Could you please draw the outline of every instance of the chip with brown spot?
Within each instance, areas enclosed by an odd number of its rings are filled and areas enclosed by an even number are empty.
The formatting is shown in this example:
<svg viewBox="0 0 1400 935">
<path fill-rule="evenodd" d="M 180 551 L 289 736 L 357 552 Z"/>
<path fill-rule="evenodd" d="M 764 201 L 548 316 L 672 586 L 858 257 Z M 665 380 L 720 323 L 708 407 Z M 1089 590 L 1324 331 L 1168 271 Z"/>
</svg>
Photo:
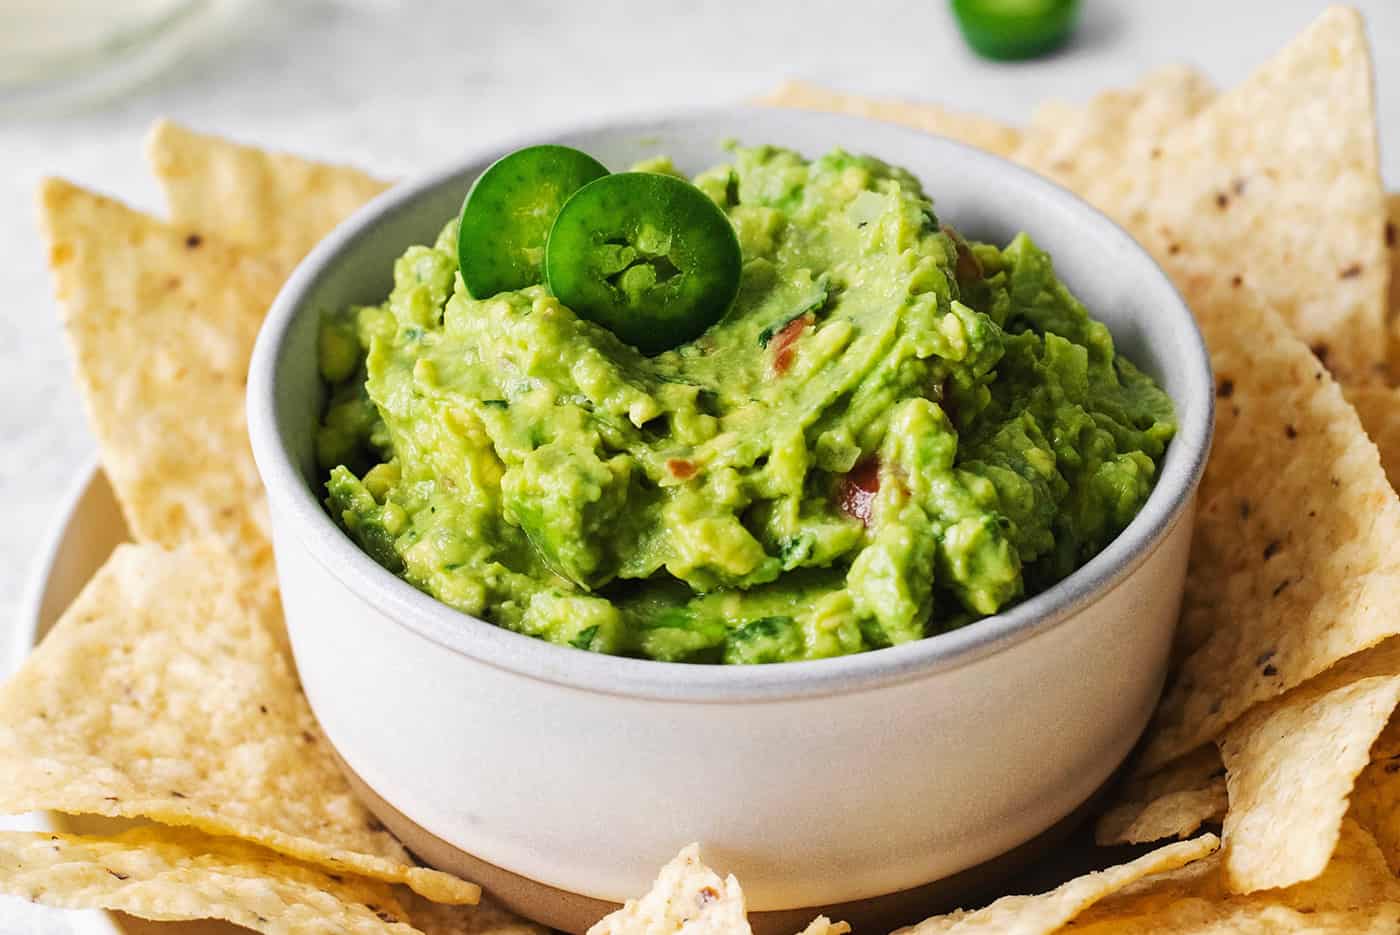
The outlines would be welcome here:
<svg viewBox="0 0 1400 935">
<path fill-rule="evenodd" d="M 1220 271 L 1238 265 L 1246 283 L 1308 343 L 1326 340 L 1333 346 L 1327 365 L 1347 383 L 1366 380 L 1386 354 L 1388 266 L 1382 232 L 1388 212 L 1380 174 L 1371 60 L 1362 19 L 1354 10 L 1333 6 L 1243 84 L 1219 96 L 1190 120 L 1177 121 L 1159 142 L 1162 158 L 1145 162 L 1110 153 L 1102 178 L 1069 185 L 1126 227 L 1165 262 L 1194 310 L 1200 312 L 1201 281 L 1229 281 Z M 1226 206 L 1232 179 L 1249 177 L 1249 196 Z M 1162 231 L 1190 231 L 1191 250 L 1172 255 L 1167 246 L 1180 240 Z M 1337 271 L 1358 264 L 1356 276 L 1338 280 Z"/>
<path fill-rule="evenodd" d="M 198 231 L 215 231 L 225 241 L 253 248 L 273 262 L 284 276 L 307 252 L 338 224 L 390 185 L 354 168 L 321 163 L 286 154 L 272 153 L 193 131 L 164 120 L 154 127 L 147 141 L 147 157 L 164 190 L 174 224 Z"/>
<path fill-rule="evenodd" d="M 268 561 L 268 510 L 247 440 L 243 386 L 254 339 L 282 279 L 276 268 L 254 255 L 211 242 L 195 253 L 187 249 L 184 233 L 110 200 L 59 180 L 47 180 L 40 193 L 41 223 L 54 261 L 52 275 L 89 416 L 101 448 L 103 466 L 136 539 L 170 546 L 214 536 L 249 561 Z"/>
<path fill-rule="evenodd" d="M 1190 224 L 1200 251 L 1165 263 L 1202 326 L 1216 372 L 1228 373 L 1250 406 L 1218 417 L 1214 449 L 1203 483 L 1179 638 L 1181 660 L 1146 741 L 1141 767 L 1150 771 L 1218 736 L 1248 709 L 1310 679 L 1343 658 L 1400 632 L 1400 504 L 1354 411 L 1285 324 L 1289 321 L 1314 343 L 1329 338 L 1328 364 L 1344 371 L 1376 348 L 1372 324 L 1380 322 L 1384 278 L 1373 275 L 1380 262 L 1383 197 L 1376 160 L 1369 57 L 1358 15 L 1335 7 L 1261 70 L 1163 142 L 1164 157 L 1147 176 L 1135 168 L 1140 195 L 1116 208 L 1138 235 L 1155 244 L 1157 224 Z M 1251 168 L 1252 195 L 1225 216 L 1200 211 L 1200 196 L 1241 172 L 1231 165 Z M 1255 249 L 1264 240 L 1286 241 L 1301 223 L 1310 231 L 1306 251 L 1277 255 Z M 1249 283 L 1242 289 L 1218 288 L 1210 269 L 1245 261 Z M 1364 255 L 1364 272 L 1341 287 L 1328 273 Z M 1314 192 L 1345 179 L 1346 204 L 1318 203 Z M 1266 648 L 1276 648 L 1275 676 L 1265 677 L 1252 660 Z M 1275 538 L 1290 546 L 1264 563 L 1262 551 Z M 1255 507 L 1247 523 L 1240 523 L 1236 505 L 1246 496 Z M 1280 432 L 1277 413 L 1286 413 L 1298 437 Z M 1312 292 L 1319 280 L 1327 283 L 1325 294 Z"/>
<path fill-rule="evenodd" d="M 406 885 L 443 902 L 474 902 L 480 888 L 439 871 L 418 867 L 392 835 L 366 830 L 368 813 L 349 788 L 299 689 L 293 670 L 277 646 L 255 583 L 262 573 L 238 568 L 224 552 L 209 544 L 193 544 L 169 553 L 155 546 L 124 545 L 118 548 L 16 675 L 0 689 L 0 809 L 11 813 L 43 810 L 151 820 L 247 840 L 290 857 Z"/>
<path fill-rule="evenodd" d="M 1096 204 L 1117 202 L 1134 183 L 1120 170 L 1162 157 L 1161 140 L 1175 128 L 1188 121 L 1208 106 L 1217 93 L 1202 72 L 1175 64 L 1152 71 L 1130 88 L 1106 90 L 1082 106 L 1053 101 L 1039 105 L 1012 158 L 1042 173 Z M 1175 254 L 1181 250 L 1180 244 L 1173 240 L 1169 249 Z"/>
</svg>

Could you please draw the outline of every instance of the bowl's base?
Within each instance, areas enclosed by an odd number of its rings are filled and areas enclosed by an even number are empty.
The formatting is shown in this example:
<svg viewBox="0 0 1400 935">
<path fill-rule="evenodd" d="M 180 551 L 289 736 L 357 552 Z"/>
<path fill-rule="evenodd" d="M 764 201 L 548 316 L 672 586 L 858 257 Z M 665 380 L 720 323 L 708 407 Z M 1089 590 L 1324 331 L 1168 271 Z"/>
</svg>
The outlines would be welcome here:
<svg viewBox="0 0 1400 935">
<path fill-rule="evenodd" d="M 1014 877 L 1064 844 L 1101 798 L 1110 780 L 1072 813 L 1031 840 L 998 857 L 950 876 L 904 891 L 836 904 L 750 913 L 749 920 L 756 935 L 789 935 L 801 931 L 817 914 L 849 922 L 856 932 L 889 932 L 941 912 L 983 903 L 997 894 Z M 558 889 L 490 864 L 459 849 L 422 828 L 383 799 L 341 759 L 341 767 L 358 797 L 406 847 L 429 865 L 480 884 L 497 902 L 511 911 L 558 930 L 580 935 L 606 914 L 620 908 L 619 904 Z M 1073 876 L 1085 862 L 1080 854 L 1067 855 L 1070 873 L 1050 873 L 1050 877 Z"/>
</svg>

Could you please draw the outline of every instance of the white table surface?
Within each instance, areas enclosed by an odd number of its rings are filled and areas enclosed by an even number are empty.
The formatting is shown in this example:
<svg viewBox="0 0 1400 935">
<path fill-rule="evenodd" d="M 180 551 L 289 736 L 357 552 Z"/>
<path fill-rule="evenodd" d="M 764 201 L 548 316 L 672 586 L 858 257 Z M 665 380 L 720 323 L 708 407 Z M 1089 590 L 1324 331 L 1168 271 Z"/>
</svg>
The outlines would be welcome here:
<svg viewBox="0 0 1400 935">
<path fill-rule="evenodd" d="M 32 194 L 41 175 L 57 173 L 158 212 L 158 191 L 143 162 L 141 142 L 147 127 L 160 115 L 264 145 L 357 164 L 390 177 L 412 173 L 481 143 L 561 123 L 623 113 L 725 103 L 751 96 L 792 75 L 852 90 L 943 102 L 1010 121 L 1023 121 L 1044 97 L 1085 100 L 1100 88 L 1131 83 L 1148 67 L 1179 61 L 1199 66 L 1221 85 L 1233 85 L 1326 7 L 1320 0 L 1089 0 L 1074 45 L 1049 60 L 1015 65 L 984 64 L 963 47 L 943 0 L 746 0 L 742 2 L 575 0 L 402 0 L 266 0 L 246 10 L 220 45 L 105 107 L 51 117 L 0 118 L 0 444 L 0 629 L 17 614 L 35 544 L 55 521 L 61 495 L 95 450 L 72 381 L 33 219 Z M 1400 2 L 1372 0 L 1358 4 L 1368 15 L 1377 68 L 1385 177 L 1400 186 Z M 0 933 L 68 933 L 62 915 L 0 898 Z M 0 630 L 0 655 L 11 640 Z"/>
</svg>

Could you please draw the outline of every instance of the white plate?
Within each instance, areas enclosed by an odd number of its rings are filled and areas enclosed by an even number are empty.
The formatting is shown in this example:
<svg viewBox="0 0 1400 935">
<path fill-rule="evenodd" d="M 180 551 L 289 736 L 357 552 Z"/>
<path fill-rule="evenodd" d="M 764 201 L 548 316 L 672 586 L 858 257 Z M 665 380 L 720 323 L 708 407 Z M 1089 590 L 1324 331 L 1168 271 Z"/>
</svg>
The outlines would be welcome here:
<svg viewBox="0 0 1400 935">
<path fill-rule="evenodd" d="M 80 472 L 61 507 L 58 521 L 40 550 L 18 619 L 11 659 L 16 669 L 117 546 L 131 537 L 104 473 L 95 464 Z M 236 935 L 247 930 L 221 922 L 153 923 L 116 913 L 88 911 L 68 913 L 69 928 L 81 935 Z M 109 832 L 115 823 L 105 819 L 87 819 L 48 814 L 34 814 L 4 821 L 4 827 L 82 833 Z"/>
</svg>

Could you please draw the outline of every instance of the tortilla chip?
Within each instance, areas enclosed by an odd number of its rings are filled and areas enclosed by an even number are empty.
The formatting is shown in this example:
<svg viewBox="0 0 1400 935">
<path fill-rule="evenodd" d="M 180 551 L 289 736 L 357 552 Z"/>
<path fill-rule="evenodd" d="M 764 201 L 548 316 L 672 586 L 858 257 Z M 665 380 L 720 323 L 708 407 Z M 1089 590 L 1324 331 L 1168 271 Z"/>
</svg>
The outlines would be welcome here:
<svg viewBox="0 0 1400 935">
<path fill-rule="evenodd" d="M 1149 843 L 1172 837 L 1183 839 L 1197 831 L 1205 823 L 1217 823 L 1224 817 L 1228 801 L 1224 767 L 1215 744 L 1207 744 L 1191 754 L 1177 760 L 1152 775 L 1129 780 L 1116 794 L 1116 803 L 1099 818 L 1095 831 L 1096 842 L 1102 846 Z"/>
<path fill-rule="evenodd" d="M 1224 820 L 1225 881 L 1233 892 L 1244 893 L 1289 886 L 1318 876 L 1326 867 L 1336 844 L 1355 780 L 1370 760 L 1370 749 L 1400 701 L 1400 675 L 1385 675 L 1358 679 L 1340 687 L 1306 685 L 1255 709 L 1230 728 L 1221 742 L 1221 753 L 1228 771 L 1229 810 Z"/>
<path fill-rule="evenodd" d="M 979 116 L 947 109 L 936 104 L 863 97 L 830 90 L 801 81 L 787 81 L 772 92 L 753 102 L 763 105 L 851 115 L 903 125 L 953 139 L 998 155 L 1008 156 L 1020 142 L 1020 130 Z"/>
<path fill-rule="evenodd" d="M 587 935 L 747 935 L 752 931 L 747 921 L 745 900 L 738 882 L 732 875 L 724 879 L 700 861 L 698 844 L 690 844 L 661 870 L 651 890 L 640 899 L 628 900 L 623 907 L 604 917 L 589 929 Z"/>
<path fill-rule="evenodd" d="M 309 161 L 295 156 L 268 152 L 213 136 L 200 134 L 168 121 L 157 122 L 147 139 L 147 158 L 164 190 L 173 224 L 207 236 L 246 246 L 272 258 L 288 273 L 321 239 L 364 204 L 391 186 L 354 168 Z"/>
<path fill-rule="evenodd" d="M 264 561 L 269 553 L 267 508 L 247 438 L 244 399 L 248 362 L 257 331 L 281 281 L 277 270 L 261 260 L 217 243 L 187 235 L 111 200 L 52 178 L 41 185 L 40 208 L 56 290 L 89 416 L 101 448 L 103 464 L 135 538 L 171 547 L 209 536 L 218 537 L 247 561 Z"/>
<path fill-rule="evenodd" d="M 1128 863 L 1076 878 L 1045 894 L 1033 896 L 1010 896 L 1000 899 L 983 909 L 971 912 L 962 911 L 929 919 L 914 926 L 898 930 L 894 935 L 933 935 L 939 933 L 962 935 L 1009 933 L 1016 935 L 1038 935 L 1055 931 L 1098 901 L 1152 874 L 1176 869 L 1213 853 L 1220 842 L 1214 835 L 1205 835 L 1197 839 L 1167 845 Z"/>
<path fill-rule="evenodd" d="M 1210 279 L 1228 284 L 1235 276 L 1277 311 L 1344 383 L 1370 379 L 1384 362 L 1388 266 L 1385 241 L 1386 203 L 1379 170 L 1371 59 L 1360 14 L 1339 6 L 1328 11 L 1270 62 L 1160 143 L 1149 166 L 1124 165 L 1115 200 L 1099 204 L 1131 229 L 1181 280 Z M 1206 314 L 1191 296 L 1187 298 L 1198 314 Z"/>
<path fill-rule="evenodd" d="M 249 596 L 249 578 L 216 547 L 196 544 L 169 553 L 152 546 L 121 545 L 16 675 L 0 691 L 0 811 L 15 813 L 37 810 L 148 819 L 237 837 L 327 868 L 405 884 L 428 897 L 442 902 L 476 902 L 480 888 L 444 873 L 415 866 L 401 846 L 355 798 L 337 767 L 290 667 L 269 634 L 263 604 Z"/>
<path fill-rule="evenodd" d="M 162 921 L 222 919 L 259 932 L 281 935 L 412 935 L 416 930 L 402 921 L 405 917 L 389 886 L 352 876 L 332 875 L 238 841 L 207 836 L 196 831 L 145 826 L 110 838 L 23 832 L 0 832 L 0 892 L 59 908 L 119 910 L 141 918 Z"/>
<path fill-rule="evenodd" d="M 479 904 L 474 906 L 446 905 L 432 902 L 410 892 L 405 892 L 403 901 L 408 908 L 408 914 L 413 926 L 425 935 L 548 935 L 549 929 L 521 918 L 498 905 L 487 896 L 483 896 Z"/>
<path fill-rule="evenodd" d="M 1335 346 L 1375 348 L 1360 323 L 1379 320 L 1382 239 L 1369 93 L 1369 62 L 1355 13 L 1331 10 L 1269 65 L 1164 142 L 1162 156 L 1142 178 L 1151 220 L 1135 219 L 1134 233 L 1154 246 L 1196 314 L 1212 352 L 1218 385 L 1216 443 L 1200 493 L 1197 529 L 1178 642 L 1185 659 L 1168 688 L 1141 763 L 1149 771 L 1217 736 L 1246 710 L 1313 677 L 1334 663 L 1397 632 L 1400 574 L 1400 507 L 1356 415 L 1314 357 L 1287 333 L 1271 303 L 1258 300 L 1249 283 L 1258 281 L 1297 326 L 1335 332 Z M 1362 266 L 1356 275 L 1336 276 L 1337 246 Z M 1282 294 L 1288 289 L 1315 298 L 1320 310 Z M 1245 184 L 1220 183 L 1218 162 Z M 1333 109 L 1327 91 L 1354 93 L 1346 99 Z M 1337 184 L 1321 188 L 1319 171 Z"/>
<path fill-rule="evenodd" d="M 1082 107 L 1056 102 L 1039 106 L 1012 157 L 1097 204 L 1116 204 L 1124 198 L 1117 186 L 1135 184 L 1133 175 L 1119 171 L 1120 167 L 1147 165 L 1151 152 L 1168 132 L 1187 122 L 1214 99 L 1216 92 L 1207 78 L 1194 68 L 1170 66 L 1149 73 L 1132 88 L 1107 90 Z"/>
<path fill-rule="evenodd" d="M 1140 933 L 1212 935 L 1305 933 L 1394 933 L 1400 925 L 1400 888 L 1371 837 L 1352 820 L 1344 822 L 1339 845 L 1324 873 L 1314 880 L 1284 889 L 1245 895 L 1230 895 L 1225 887 L 1219 854 L 1173 873 L 1153 877 L 1100 902 L 1077 919 L 1072 931 L 1080 935 L 1130 935 Z"/>
<path fill-rule="evenodd" d="M 1185 658 L 1167 689 L 1142 757 L 1141 770 L 1146 773 L 1213 739 L 1251 707 L 1308 680 L 1340 660 L 1400 630 L 1400 504 L 1382 469 L 1378 454 L 1337 384 L 1272 311 L 1258 305 L 1248 288 L 1233 289 L 1228 305 L 1204 284 L 1185 281 L 1211 351 L 1217 382 L 1217 420 L 1214 447 L 1202 486 L 1179 638 Z"/>
<path fill-rule="evenodd" d="M 1400 388 L 1381 386 L 1368 386 L 1348 389 L 1347 398 L 1356 409 L 1365 430 L 1378 449 L 1382 463 L 1392 487 L 1400 489 Z"/>
</svg>

